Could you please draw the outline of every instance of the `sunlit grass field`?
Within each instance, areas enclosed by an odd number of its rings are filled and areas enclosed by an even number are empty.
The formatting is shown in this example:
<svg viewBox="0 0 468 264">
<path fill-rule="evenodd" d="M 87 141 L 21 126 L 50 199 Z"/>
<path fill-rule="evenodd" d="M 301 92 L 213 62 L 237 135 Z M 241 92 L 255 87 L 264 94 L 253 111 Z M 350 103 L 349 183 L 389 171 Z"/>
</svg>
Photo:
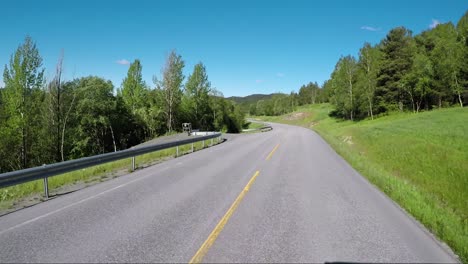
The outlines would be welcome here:
<svg viewBox="0 0 468 264">
<path fill-rule="evenodd" d="M 316 131 L 342 156 L 356 169 L 422 223 L 438 237 L 454 249 L 464 263 L 468 263 L 468 108 L 451 108 L 419 113 L 394 113 L 371 120 L 364 120 L 359 122 L 343 121 L 327 117 L 332 108 L 327 104 L 300 107 L 295 113 L 277 117 L 256 117 L 264 120 L 308 127 Z"/>
</svg>

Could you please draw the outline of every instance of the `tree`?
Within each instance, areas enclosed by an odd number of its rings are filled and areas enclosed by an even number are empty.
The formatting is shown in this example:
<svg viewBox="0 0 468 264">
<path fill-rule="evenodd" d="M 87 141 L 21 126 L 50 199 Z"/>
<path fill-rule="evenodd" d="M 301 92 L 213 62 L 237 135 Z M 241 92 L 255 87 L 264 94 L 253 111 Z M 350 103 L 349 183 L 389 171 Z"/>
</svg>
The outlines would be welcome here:
<svg viewBox="0 0 468 264">
<path fill-rule="evenodd" d="M 166 123 L 168 132 L 172 131 L 176 122 L 178 110 L 181 102 L 181 98 L 182 94 L 181 88 L 184 77 L 182 70 L 184 66 L 184 62 L 181 56 L 174 51 L 172 51 L 166 60 L 166 64 L 162 71 L 163 77 L 162 81 L 158 81 L 155 77 L 154 79 L 157 89 L 161 91 L 162 96 L 162 100 L 163 110 L 166 117 Z"/>
<path fill-rule="evenodd" d="M 332 74 L 332 84 L 335 90 L 334 94 L 334 98 L 336 109 L 339 113 L 338 115 L 344 117 L 349 117 L 350 120 L 354 120 L 355 108 L 356 108 L 355 99 L 356 95 L 354 89 L 355 91 L 355 85 L 357 74 L 357 63 L 355 58 L 351 56 L 347 56 L 345 57 L 341 57 L 337 63 L 334 71 Z"/>
<path fill-rule="evenodd" d="M 414 43 L 411 31 L 403 27 L 398 27 L 391 30 L 386 37 L 381 43 L 380 47 L 383 54 L 383 60 L 377 78 L 376 97 L 379 108 L 378 112 L 384 112 L 391 108 L 398 109 L 402 112 L 405 101 L 405 93 L 400 81 L 403 77 L 411 68 L 414 50 Z"/>
<path fill-rule="evenodd" d="M 41 90 L 44 80 L 44 69 L 41 69 L 42 65 L 42 59 L 36 45 L 28 35 L 24 42 L 16 51 L 10 60 L 9 66 L 5 65 L 3 77 L 5 84 L 3 96 L 5 107 L 5 113 L 7 116 L 4 129 L 8 138 L 8 142 L 11 153 L 9 161 L 9 166 L 14 169 L 28 168 L 32 163 L 34 158 L 32 145 L 38 140 L 34 132 L 35 128 L 39 128 L 40 112 L 39 108 L 41 97 Z"/>
<path fill-rule="evenodd" d="M 188 78 L 187 82 L 185 86 L 185 92 L 188 99 L 189 108 L 188 111 L 190 111 L 192 117 L 191 121 L 192 123 L 192 127 L 206 129 L 208 129 L 211 120 L 209 99 L 209 95 L 211 87 L 211 85 L 208 79 L 205 66 L 200 62 L 194 66 L 193 72 Z"/>
<path fill-rule="evenodd" d="M 412 106 L 413 112 L 418 112 L 421 108 L 423 101 L 426 97 L 431 91 L 431 82 L 433 75 L 433 67 L 431 62 L 427 56 L 422 52 L 418 52 L 414 57 L 414 61 L 411 70 L 403 77 L 402 82 L 403 86 L 405 90 L 409 94 Z M 425 107 L 428 107 L 427 102 Z"/>
<path fill-rule="evenodd" d="M 117 149 L 114 131 L 113 132 L 112 116 L 116 108 L 116 102 L 113 93 L 113 86 L 111 82 L 98 77 L 90 76 L 79 79 L 77 88 L 79 97 L 76 107 L 76 112 L 79 117 L 77 128 L 77 133 L 72 151 L 72 155 L 74 158 L 105 153 L 110 151 L 114 151 Z"/>
<path fill-rule="evenodd" d="M 163 91 L 158 89 L 150 90 L 149 91 L 146 99 L 147 103 L 147 107 L 141 109 L 140 117 L 142 117 L 146 127 L 148 131 L 148 137 L 151 138 L 166 133 L 167 123 L 165 119 L 165 113 L 163 107 Z"/>
<path fill-rule="evenodd" d="M 146 99 L 148 92 L 146 85 L 142 78 L 142 66 L 139 59 L 135 59 L 134 63 L 131 63 L 126 76 L 123 81 L 121 91 L 123 100 L 133 115 L 136 115 L 138 109 L 142 108 L 146 106 Z"/>
<path fill-rule="evenodd" d="M 66 125 L 72 107 L 74 102 L 74 95 L 70 93 L 65 92 L 63 85 L 62 75 L 63 67 L 63 60 L 64 56 L 62 51 L 57 62 L 55 75 L 53 78 L 47 85 L 45 90 L 44 111 L 44 129 L 37 132 L 42 133 L 44 151 L 45 150 L 49 150 L 48 162 L 56 162 L 65 160 L 64 148 L 64 144 Z"/>
<path fill-rule="evenodd" d="M 300 105 L 309 104 L 315 104 L 318 100 L 319 95 L 321 90 L 317 82 L 311 83 L 313 82 L 310 82 L 306 85 L 302 85 L 299 90 L 298 97 L 299 103 Z"/>
<path fill-rule="evenodd" d="M 256 104 L 251 104 L 249 107 L 249 115 L 253 116 L 257 115 L 257 111 Z"/>
<path fill-rule="evenodd" d="M 372 120 L 373 118 L 374 100 L 377 83 L 377 75 L 379 71 L 381 57 L 381 53 L 378 47 L 372 47 L 367 41 L 360 50 L 359 55 L 359 68 L 363 71 L 364 83 L 364 93 L 368 103 L 368 110 Z"/>
<path fill-rule="evenodd" d="M 463 107 L 462 95 L 464 91 L 463 85 L 461 79 L 463 60 L 463 45 L 461 41 L 457 40 L 458 33 L 455 27 L 452 23 L 438 25 L 433 31 L 435 36 L 434 41 L 434 48 L 432 52 L 432 61 L 435 65 L 435 69 L 439 86 L 444 86 L 449 87 L 451 91 L 450 94 L 455 95 L 461 107 Z"/>
<path fill-rule="evenodd" d="M 349 94 L 349 103 L 348 107 L 350 115 L 350 119 L 353 120 L 354 116 L 355 106 L 354 97 L 355 97 L 353 84 L 354 84 L 356 76 L 357 64 L 355 58 L 351 56 L 348 56 L 344 58 L 342 62 L 342 66 L 344 71 L 346 80 L 347 90 Z"/>
<path fill-rule="evenodd" d="M 209 94 L 210 98 L 210 108 L 212 111 L 213 119 L 212 117 L 213 122 L 214 130 L 219 131 L 223 130 L 224 123 L 224 119 L 225 105 L 226 101 L 223 94 L 215 88 L 212 88 Z"/>
<path fill-rule="evenodd" d="M 459 92 L 460 90 L 459 96 L 459 100 L 461 100 L 461 94 L 463 94 L 466 101 L 468 98 L 468 11 L 467 10 L 457 23 L 458 41 L 461 46 L 461 50 L 462 54 L 460 57 L 461 60 L 460 65 L 460 69 Z"/>
</svg>

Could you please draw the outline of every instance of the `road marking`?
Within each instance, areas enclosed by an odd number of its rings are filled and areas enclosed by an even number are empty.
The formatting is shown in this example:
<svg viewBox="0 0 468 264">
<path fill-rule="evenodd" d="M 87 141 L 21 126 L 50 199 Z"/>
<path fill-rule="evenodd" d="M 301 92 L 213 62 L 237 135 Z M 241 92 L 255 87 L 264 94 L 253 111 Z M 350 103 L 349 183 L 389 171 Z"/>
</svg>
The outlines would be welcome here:
<svg viewBox="0 0 468 264">
<path fill-rule="evenodd" d="M 270 153 L 265 160 L 269 161 L 267 160 L 271 159 L 272 155 L 273 155 L 279 146 L 281 144 L 278 143 L 275 147 Z"/>
<path fill-rule="evenodd" d="M 1 235 L 7 232 L 23 226 L 36 221 L 38 220 L 57 213 L 64 210 L 87 201 L 98 197 L 102 195 L 113 191 L 120 188 L 141 180 L 150 176 L 151 176 L 151 174 L 147 174 L 139 177 L 138 178 L 122 184 L 94 195 L 88 197 L 84 199 L 70 204 L 50 212 L 45 214 L 26 221 L 17 225 L 11 227 L 0 231 L 0 235 Z M 159 171 L 159 172 L 167 170 L 169 168 L 164 168 Z"/>
<path fill-rule="evenodd" d="M 202 259 L 206 254 L 209 249 L 213 244 L 222 230 L 244 197 L 259 174 L 259 171 L 256 171 L 245 187 L 239 195 L 223 217 L 208 237 L 205 241 L 200 248 L 192 258 L 189 263 L 201 263 Z"/>
</svg>

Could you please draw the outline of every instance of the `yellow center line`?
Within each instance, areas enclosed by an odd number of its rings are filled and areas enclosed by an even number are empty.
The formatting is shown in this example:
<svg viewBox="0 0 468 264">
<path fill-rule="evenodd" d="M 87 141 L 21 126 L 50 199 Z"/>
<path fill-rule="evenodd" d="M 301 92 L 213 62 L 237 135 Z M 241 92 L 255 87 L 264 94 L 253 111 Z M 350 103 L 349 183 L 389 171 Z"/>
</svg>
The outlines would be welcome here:
<svg viewBox="0 0 468 264">
<path fill-rule="evenodd" d="M 266 158 L 265 160 L 269 161 L 267 160 L 271 159 L 272 156 L 279 146 L 281 144 L 278 143 L 275 147 L 269 154 Z"/>
<path fill-rule="evenodd" d="M 202 259 L 206 254 L 209 249 L 213 244 L 222 230 L 244 197 L 259 174 L 259 171 L 256 171 L 245 187 L 239 195 L 223 217 L 205 241 L 200 248 L 192 258 L 189 263 L 201 263 Z"/>
</svg>

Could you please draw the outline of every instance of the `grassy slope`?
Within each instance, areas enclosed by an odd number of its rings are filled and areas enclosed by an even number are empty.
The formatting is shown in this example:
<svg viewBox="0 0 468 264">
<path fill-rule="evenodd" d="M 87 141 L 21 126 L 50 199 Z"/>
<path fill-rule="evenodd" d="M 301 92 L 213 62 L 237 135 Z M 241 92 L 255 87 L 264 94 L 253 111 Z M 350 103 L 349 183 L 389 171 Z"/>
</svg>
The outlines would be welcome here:
<svg viewBox="0 0 468 264">
<path fill-rule="evenodd" d="M 256 129 L 264 127 L 265 125 L 264 123 L 248 122 L 247 121 L 247 126 L 243 129 Z"/>
<path fill-rule="evenodd" d="M 302 107 L 292 114 L 278 117 L 260 117 L 260 119 L 276 122 L 298 125 L 314 129 L 341 155 L 355 168 L 422 223 L 456 252 L 464 263 L 468 262 L 468 109 L 453 108 L 415 114 L 409 113 L 393 114 L 373 120 L 365 120 L 360 122 L 340 121 L 328 117 L 329 104 Z"/>
<path fill-rule="evenodd" d="M 73 184 L 84 183 L 88 184 L 95 182 L 103 181 L 130 172 L 131 168 L 131 158 L 121 160 L 91 167 L 59 175 L 49 178 L 49 190 L 53 195 L 57 189 Z M 43 179 L 34 181 L 5 188 L 0 190 L 0 211 L 9 209 L 18 203 L 20 203 L 26 199 L 39 195 L 43 193 Z M 145 154 L 136 157 L 136 168 L 142 168 L 157 163 L 165 159 L 175 156 L 176 148 L 172 148 Z M 191 149 L 191 144 L 178 147 L 180 155 L 190 153 Z M 202 149 L 202 141 L 194 143 L 194 151 Z M 204 146 L 207 147 L 211 144 L 211 140 L 205 140 Z M 218 141 L 214 139 L 214 145 Z"/>
</svg>

